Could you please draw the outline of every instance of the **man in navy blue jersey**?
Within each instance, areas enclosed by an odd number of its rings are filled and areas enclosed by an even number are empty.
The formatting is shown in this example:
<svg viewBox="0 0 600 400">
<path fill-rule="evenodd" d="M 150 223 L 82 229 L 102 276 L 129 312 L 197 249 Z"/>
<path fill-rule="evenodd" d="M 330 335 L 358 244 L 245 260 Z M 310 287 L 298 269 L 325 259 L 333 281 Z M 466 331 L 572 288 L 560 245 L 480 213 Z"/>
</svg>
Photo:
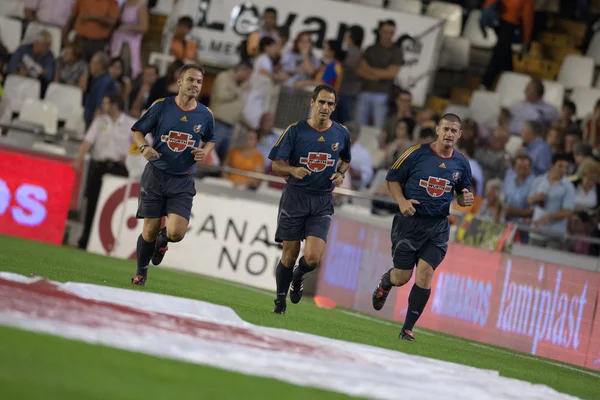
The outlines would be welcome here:
<svg viewBox="0 0 600 400">
<path fill-rule="evenodd" d="M 408 309 L 404 325 L 400 333 L 400 339 L 414 341 L 413 327 L 424 310 L 430 295 L 433 274 L 444 258 L 447 250 L 449 237 L 449 225 L 448 218 L 450 207 L 456 192 L 458 205 L 469 206 L 473 204 L 474 196 L 471 192 L 471 170 L 468 160 L 454 148 L 461 135 L 461 119 L 453 114 L 445 114 L 436 127 L 438 139 L 432 143 L 412 146 L 394 163 L 387 175 L 388 186 L 400 209 L 400 213 L 395 215 L 391 231 L 393 268 L 386 272 L 382 277 L 372 296 L 373 307 L 377 310 L 381 310 L 392 287 L 405 285 L 410 279 L 416 264 L 416 278 L 408 299 Z"/>
<path fill-rule="evenodd" d="M 137 241 L 137 273 L 132 279 L 133 284 L 143 286 L 146 281 L 149 261 L 155 266 L 160 264 L 168 248 L 167 242 L 181 242 L 187 230 L 195 191 L 194 175 L 197 162 L 202 162 L 214 147 L 214 119 L 211 111 L 197 101 L 202 85 L 204 70 L 200 65 L 188 64 L 183 67 L 178 82 L 179 90 L 176 96 L 156 100 L 138 122 L 132 127 L 134 142 L 148 162 L 141 178 L 139 202 L 136 218 L 144 218 L 143 230 Z M 147 144 L 145 137 L 149 132 L 154 140 L 152 146 Z M 161 230 L 162 216 L 167 216 L 166 226 Z"/>
<path fill-rule="evenodd" d="M 343 126 L 329 119 L 337 103 L 337 94 L 331 86 L 319 85 L 314 89 L 311 99 L 311 119 L 298 121 L 289 126 L 280 137 L 271 151 L 269 157 L 273 161 L 272 168 L 275 173 L 286 178 L 287 184 L 283 191 L 279 206 L 278 219 L 275 241 L 283 244 L 283 253 L 276 270 L 277 296 L 273 313 L 285 314 L 287 293 L 290 289 L 290 300 L 294 303 L 298 303 L 302 297 L 305 274 L 315 269 L 320 263 L 325 247 L 332 216 L 334 211 L 333 189 L 337 186 L 341 186 L 351 159 L 349 131 Z M 299 254 L 302 240 L 306 241 L 303 255 L 295 268 Z"/>
</svg>

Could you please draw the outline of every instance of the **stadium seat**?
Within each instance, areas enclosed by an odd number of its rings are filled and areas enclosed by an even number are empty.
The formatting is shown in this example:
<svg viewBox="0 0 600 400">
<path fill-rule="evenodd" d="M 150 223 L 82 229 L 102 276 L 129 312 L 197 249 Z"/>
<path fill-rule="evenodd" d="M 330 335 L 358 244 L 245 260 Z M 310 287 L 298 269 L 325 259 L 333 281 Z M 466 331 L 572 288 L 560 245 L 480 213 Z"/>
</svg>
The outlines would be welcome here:
<svg viewBox="0 0 600 400">
<path fill-rule="evenodd" d="M 600 98 L 600 89 L 596 88 L 576 87 L 568 98 L 576 104 L 577 112 L 576 118 L 581 119 L 586 118 L 592 114 L 594 107 L 596 103 Z"/>
<path fill-rule="evenodd" d="M 175 57 L 171 55 L 155 52 L 151 52 L 149 56 L 148 63 L 150 65 L 154 65 L 158 67 L 159 71 L 159 76 L 162 76 L 166 74 L 169 65 L 175 61 Z"/>
<path fill-rule="evenodd" d="M 523 140 L 521 136 L 512 135 L 505 146 L 505 150 L 508 155 L 512 158 L 514 158 L 519 150 L 523 145 Z"/>
<path fill-rule="evenodd" d="M 486 28 L 487 39 L 483 34 L 480 27 L 480 18 L 481 14 L 480 10 L 472 10 L 469 14 L 466 21 L 463 32 L 463 37 L 467 38 L 470 42 L 471 46 L 483 49 L 493 49 L 497 42 L 497 36 L 495 32 L 492 28 Z"/>
<path fill-rule="evenodd" d="M 12 112 L 20 112 L 25 99 L 30 98 L 39 99 L 41 87 L 40 81 L 32 78 L 24 77 L 12 74 L 8 75 L 4 84 L 4 94 L 1 101 L 10 101 L 9 107 Z"/>
<path fill-rule="evenodd" d="M 420 15 L 422 12 L 422 4 L 421 0 L 388 0 L 388 9 L 414 15 Z"/>
<path fill-rule="evenodd" d="M 350 3 L 358 4 L 366 6 L 382 8 L 383 6 L 383 0 L 350 0 Z"/>
<path fill-rule="evenodd" d="M 457 37 L 445 36 L 443 40 L 443 44 L 438 65 L 441 68 L 453 71 L 463 71 L 468 68 L 470 60 L 470 43 L 468 39 L 461 37 Z"/>
<path fill-rule="evenodd" d="M 215 186 L 225 187 L 229 188 L 233 188 L 234 186 L 233 182 L 227 179 L 207 176 L 202 178 L 201 182 L 207 184 Z"/>
<path fill-rule="evenodd" d="M 455 114 L 463 120 L 467 119 L 472 117 L 472 113 L 469 107 L 451 104 L 445 109 L 443 114 L 445 114 L 450 113 Z"/>
<path fill-rule="evenodd" d="M 564 60 L 561 66 L 557 81 L 563 83 L 568 90 L 575 87 L 590 87 L 592 84 L 595 64 L 594 63 L 594 59 L 587 57 L 575 55 L 569 55 Z"/>
<path fill-rule="evenodd" d="M 33 143 L 32 150 L 53 154 L 61 156 L 66 156 L 67 154 L 66 149 L 61 146 L 56 144 L 48 143 L 41 141 L 37 141 Z"/>
<path fill-rule="evenodd" d="M 544 88 L 544 93 L 543 100 L 557 108 L 560 111 L 562 107 L 564 99 L 565 88 L 563 84 L 559 82 L 553 81 L 543 80 Z"/>
<path fill-rule="evenodd" d="M 358 140 L 369 152 L 371 156 L 373 165 L 374 167 L 378 167 L 383 161 L 384 154 L 379 145 L 379 141 L 381 130 L 378 128 L 370 126 L 361 126 Z"/>
<path fill-rule="evenodd" d="M 18 18 L 25 18 L 24 11 L 26 1 L 22 0 L 2 0 L 0 3 L 0 16 L 6 16 Z M 0 22 L 0 26 L 4 25 Z"/>
<path fill-rule="evenodd" d="M 269 186 L 269 181 L 263 180 L 260 184 L 257 190 L 257 193 L 264 195 L 273 197 L 277 198 L 281 197 L 282 191 L 279 189 L 274 188 Z"/>
<path fill-rule="evenodd" d="M 32 43 L 34 40 L 37 33 L 43 30 L 49 31 L 52 39 L 51 50 L 55 58 L 60 57 L 62 45 L 62 32 L 60 28 L 56 27 L 35 22 L 30 22 L 27 26 L 23 40 L 24 43 Z"/>
<path fill-rule="evenodd" d="M 83 107 L 79 107 L 75 112 L 74 110 L 70 116 L 66 120 L 64 128 L 69 131 L 75 133 L 75 138 L 83 138 L 86 132 L 85 127 L 85 122 L 83 118 L 83 114 L 84 112 Z"/>
<path fill-rule="evenodd" d="M 532 79 L 528 75 L 506 71 L 502 73 L 495 89 L 495 92 L 499 94 L 502 107 L 509 107 L 524 100 L 524 90 L 526 86 Z"/>
<path fill-rule="evenodd" d="M 21 111 L 17 120 L 19 122 L 31 123 L 42 126 L 45 134 L 54 135 L 57 133 L 58 117 L 58 109 L 55 104 L 41 100 L 28 98 L 24 101 L 22 107 Z"/>
<path fill-rule="evenodd" d="M 477 90 L 472 93 L 471 100 L 469 104 L 469 108 L 472 116 L 475 121 L 488 127 L 493 128 L 497 127 L 497 123 L 500 112 L 500 96 L 498 93 L 491 91 Z"/>
<path fill-rule="evenodd" d="M 9 53 L 13 53 L 20 45 L 20 40 L 22 32 L 22 22 L 19 20 L 0 15 L 0 38 L 7 49 Z"/>
<path fill-rule="evenodd" d="M 596 66 L 600 65 L 600 32 L 596 32 L 593 36 L 587 50 L 586 55 L 586 56 L 591 58 L 594 59 L 595 64 Z"/>
<path fill-rule="evenodd" d="M 73 111 L 81 108 L 82 106 L 83 94 L 80 88 L 76 86 L 67 85 L 53 82 L 48 87 L 45 96 L 45 100 L 56 104 L 58 108 L 58 119 L 64 121 L 68 120 Z"/>
<path fill-rule="evenodd" d="M 456 37 L 461 36 L 462 24 L 462 7 L 458 5 L 441 1 L 432 1 L 427 8 L 425 14 L 432 17 L 445 20 L 444 30 L 444 35 L 447 36 Z"/>
</svg>

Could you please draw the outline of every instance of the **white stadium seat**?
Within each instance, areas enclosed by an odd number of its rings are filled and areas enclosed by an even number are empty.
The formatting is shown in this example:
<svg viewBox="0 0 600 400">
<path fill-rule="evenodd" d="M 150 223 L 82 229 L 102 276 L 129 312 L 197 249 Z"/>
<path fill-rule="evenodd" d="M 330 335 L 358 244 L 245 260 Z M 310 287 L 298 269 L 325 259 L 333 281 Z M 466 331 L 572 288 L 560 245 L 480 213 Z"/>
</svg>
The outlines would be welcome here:
<svg viewBox="0 0 600 400">
<path fill-rule="evenodd" d="M 543 80 L 544 88 L 544 93 L 543 100 L 557 108 L 560 111 L 562 107 L 564 99 L 565 88 L 563 84 L 559 82 L 553 81 Z"/>
<path fill-rule="evenodd" d="M 532 80 L 528 75 L 507 71 L 502 73 L 498 82 L 495 91 L 500 95 L 501 107 L 509 107 L 512 105 L 523 101 L 525 97 L 524 92 L 526 85 Z"/>
<path fill-rule="evenodd" d="M 484 49 L 493 49 L 497 42 L 497 36 L 495 32 L 492 28 L 486 28 L 487 39 L 482 33 L 480 25 L 480 18 L 481 12 L 478 10 L 472 10 L 468 16 L 464 27 L 463 36 L 468 39 L 473 47 Z"/>
<path fill-rule="evenodd" d="M 576 117 L 579 119 L 585 118 L 592 114 L 594 107 L 596 103 L 600 98 L 600 89 L 596 88 L 576 87 L 568 98 L 575 103 L 577 109 L 577 113 Z"/>
<path fill-rule="evenodd" d="M 83 93 L 79 87 L 75 86 L 62 84 L 53 82 L 48 87 L 45 96 L 45 100 L 56 104 L 58 108 L 58 116 L 59 120 L 67 121 L 74 110 L 79 110 L 82 106 Z"/>
<path fill-rule="evenodd" d="M 22 122 L 31 123 L 42 126 L 46 134 L 53 135 L 57 133 L 58 117 L 58 110 L 56 105 L 46 101 L 31 98 L 25 100 L 23 103 L 22 109 L 17 120 Z"/>
<path fill-rule="evenodd" d="M 500 112 L 500 95 L 494 91 L 475 90 L 472 94 L 470 101 L 469 108 L 472 116 L 475 121 L 488 127 L 493 128 L 497 127 L 497 123 Z"/>
<path fill-rule="evenodd" d="M 157 66 L 159 70 L 159 76 L 162 76 L 166 74 L 169 65 L 175 61 L 175 57 L 171 55 L 155 52 L 151 52 L 149 56 L 148 64 Z"/>
<path fill-rule="evenodd" d="M 422 0 L 389 0 L 388 5 L 388 9 L 414 15 L 420 15 L 422 12 Z"/>
<path fill-rule="evenodd" d="M 7 76 L 4 86 L 4 94 L 2 100 L 11 102 L 9 106 L 12 112 L 18 112 L 21 110 L 24 100 L 28 98 L 39 99 L 40 97 L 40 81 L 32 78 L 24 77 L 12 74 Z"/>
<path fill-rule="evenodd" d="M 32 43 L 35 39 L 36 34 L 41 31 L 45 30 L 49 32 L 51 36 L 52 40 L 51 46 L 51 50 L 55 58 L 61 57 L 60 56 L 62 45 L 62 32 L 60 28 L 35 22 L 30 22 L 27 27 L 23 40 L 24 43 Z"/>
<path fill-rule="evenodd" d="M 201 182 L 207 184 L 215 186 L 230 188 L 234 188 L 234 186 L 233 182 L 228 179 L 222 178 L 211 177 L 207 176 L 202 178 Z"/>
<path fill-rule="evenodd" d="M 67 153 L 65 148 L 60 145 L 38 141 L 33 143 L 32 150 L 38 151 L 52 154 L 62 156 L 66 156 Z"/>
<path fill-rule="evenodd" d="M 24 11 L 26 1 L 22 0 L 0 0 L 0 16 L 7 16 L 19 18 L 25 18 Z M 0 26 L 2 26 L 1 22 Z"/>
<path fill-rule="evenodd" d="M 444 35 L 455 37 L 461 36 L 462 26 L 462 17 L 463 11 L 461 6 L 454 4 L 441 1 L 432 1 L 427 8 L 425 14 L 429 16 L 445 20 L 444 30 Z"/>
<path fill-rule="evenodd" d="M 563 83 L 568 90 L 575 87 L 591 87 L 593 79 L 595 65 L 594 63 L 594 59 L 587 57 L 576 55 L 568 55 L 563 61 L 558 76 L 557 81 Z"/>
<path fill-rule="evenodd" d="M 19 20 L 0 15 L 0 38 L 7 49 L 9 53 L 13 53 L 20 45 L 21 41 L 22 29 L 22 22 Z"/>
<path fill-rule="evenodd" d="M 586 56 L 591 58 L 594 59 L 595 65 L 598 66 L 600 65 L 600 32 L 597 31 L 593 36 L 586 53 Z"/>
<path fill-rule="evenodd" d="M 373 7 L 377 7 L 379 8 L 383 7 L 383 0 L 350 0 L 351 3 L 353 3 L 361 5 Z"/>
<path fill-rule="evenodd" d="M 441 68 L 454 71 L 463 71 L 468 68 L 470 60 L 470 43 L 467 38 L 446 36 L 443 39 L 443 44 L 438 65 Z"/>
<path fill-rule="evenodd" d="M 505 150 L 510 157 L 514 158 L 519 150 L 523 145 L 523 140 L 521 136 L 512 135 L 505 146 Z"/>
<path fill-rule="evenodd" d="M 379 128 L 370 126 L 361 126 L 358 140 L 369 152 L 371 156 L 373 165 L 374 167 L 378 167 L 383 162 L 384 152 L 380 148 L 380 144 L 379 142 L 381 131 Z"/>
<path fill-rule="evenodd" d="M 449 113 L 454 114 L 461 118 L 461 120 L 463 120 L 468 119 L 472 117 L 472 113 L 469 107 L 459 105 L 451 104 L 445 110 L 443 114 L 447 114 Z"/>
</svg>

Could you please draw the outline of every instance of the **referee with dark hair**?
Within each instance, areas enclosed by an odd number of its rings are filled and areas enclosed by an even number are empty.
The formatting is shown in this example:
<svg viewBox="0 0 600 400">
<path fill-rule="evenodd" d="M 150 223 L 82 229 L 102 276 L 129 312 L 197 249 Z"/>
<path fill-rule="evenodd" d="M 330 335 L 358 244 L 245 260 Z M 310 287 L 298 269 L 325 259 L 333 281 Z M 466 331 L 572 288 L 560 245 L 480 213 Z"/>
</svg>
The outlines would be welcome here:
<svg viewBox="0 0 600 400">
<path fill-rule="evenodd" d="M 122 176 L 128 175 L 124 162 L 131 145 L 131 136 L 130 129 L 136 120 L 125 114 L 123 101 L 120 95 L 116 93 L 110 93 L 103 98 L 101 109 L 102 113 L 96 117 L 90 126 L 81 145 L 73 165 L 76 170 L 80 169 L 85 156 L 89 151 L 91 158 L 87 177 L 86 192 L 87 200 L 83 232 L 80 238 L 78 248 L 86 249 L 101 188 L 103 175 L 108 174 Z"/>
</svg>

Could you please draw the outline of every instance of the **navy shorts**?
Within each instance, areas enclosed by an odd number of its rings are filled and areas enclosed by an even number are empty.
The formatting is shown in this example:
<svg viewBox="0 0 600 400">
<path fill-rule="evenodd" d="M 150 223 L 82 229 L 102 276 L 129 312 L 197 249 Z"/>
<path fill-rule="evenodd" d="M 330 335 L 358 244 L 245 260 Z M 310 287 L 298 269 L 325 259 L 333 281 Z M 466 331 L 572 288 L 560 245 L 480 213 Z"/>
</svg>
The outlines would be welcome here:
<svg viewBox="0 0 600 400">
<path fill-rule="evenodd" d="M 394 267 L 403 270 L 412 270 L 417 263 L 418 259 L 422 259 L 431 265 L 434 269 L 438 267 L 445 257 L 448 248 L 449 234 L 450 226 L 447 218 L 427 218 L 415 216 L 404 216 L 401 214 L 396 214 L 394 218 L 391 232 L 392 250 L 392 255 Z"/>
<path fill-rule="evenodd" d="M 140 193 L 138 203 L 137 218 L 161 218 L 169 214 L 175 214 L 190 220 L 193 198 L 196 194 L 195 183 L 193 175 L 172 175 L 161 171 L 148 163 L 145 168 L 142 175 L 140 185 Z"/>
<path fill-rule="evenodd" d="M 307 236 L 312 236 L 320 238 L 326 242 L 334 209 L 334 202 L 332 193 L 314 194 L 303 191 L 287 185 L 283 190 L 279 205 L 277 229 L 275 235 L 275 242 L 304 240 Z"/>
</svg>

